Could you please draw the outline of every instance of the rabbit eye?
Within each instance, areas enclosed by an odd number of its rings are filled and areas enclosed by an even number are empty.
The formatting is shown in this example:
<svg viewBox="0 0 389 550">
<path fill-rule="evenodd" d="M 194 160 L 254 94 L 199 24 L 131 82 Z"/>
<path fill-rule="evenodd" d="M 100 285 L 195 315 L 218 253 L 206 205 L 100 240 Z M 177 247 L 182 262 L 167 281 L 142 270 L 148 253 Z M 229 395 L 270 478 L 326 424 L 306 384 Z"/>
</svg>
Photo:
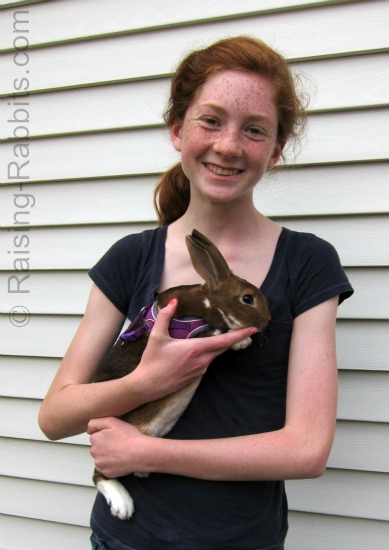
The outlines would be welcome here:
<svg viewBox="0 0 389 550">
<path fill-rule="evenodd" d="M 248 304 L 250 304 L 249 305 L 254 303 L 254 299 L 253 295 L 247 294 L 245 295 L 243 295 L 242 298 L 243 303 Z"/>
</svg>

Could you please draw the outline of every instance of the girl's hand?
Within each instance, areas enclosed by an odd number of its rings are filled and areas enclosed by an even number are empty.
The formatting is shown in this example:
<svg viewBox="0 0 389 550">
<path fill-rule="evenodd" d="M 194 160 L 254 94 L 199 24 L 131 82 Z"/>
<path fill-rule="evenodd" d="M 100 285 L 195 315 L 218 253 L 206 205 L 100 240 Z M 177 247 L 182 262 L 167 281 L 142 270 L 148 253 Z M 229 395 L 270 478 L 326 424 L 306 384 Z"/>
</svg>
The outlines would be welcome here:
<svg viewBox="0 0 389 550">
<path fill-rule="evenodd" d="M 87 433 L 90 435 L 91 449 L 90 454 L 94 459 L 95 465 L 98 471 L 108 478 L 118 477 L 129 474 L 138 470 L 134 460 L 136 454 L 136 450 L 147 437 L 142 434 L 132 425 L 113 417 L 93 419 L 88 423 Z"/>
<path fill-rule="evenodd" d="M 139 365 L 130 375 L 138 391 L 147 397 L 147 401 L 154 400 L 169 394 L 183 387 L 204 374 L 213 359 L 239 341 L 258 332 L 254 327 L 234 330 L 221 335 L 203 338 L 183 340 L 171 338 L 168 331 L 169 325 L 176 309 L 177 301 L 173 299 L 166 307 L 160 310 Z"/>
</svg>

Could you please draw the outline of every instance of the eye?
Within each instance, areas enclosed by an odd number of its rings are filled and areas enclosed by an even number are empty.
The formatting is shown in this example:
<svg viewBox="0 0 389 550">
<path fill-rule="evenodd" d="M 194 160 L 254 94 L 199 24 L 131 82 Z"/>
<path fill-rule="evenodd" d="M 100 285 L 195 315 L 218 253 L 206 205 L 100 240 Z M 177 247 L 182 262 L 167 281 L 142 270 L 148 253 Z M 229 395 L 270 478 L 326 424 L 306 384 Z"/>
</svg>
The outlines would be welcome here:
<svg viewBox="0 0 389 550">
<path fill-rule="evenodd" d="M 217 125 L 218 122 L 216 118 L 209 116 L 205 116 L 203 119 L 203 121 L 207 124 L 211 126 L 213 126 Z"/>
<path fill-rule="evenodd" d="M 250 305 L 254 303 L 254 299 L 253 295 L 247 294 L 246 294 L 241 297 L 243 303 Z"/>
<path fill-rule="evenodd" d="M 250 127 L 248 128 L 248 132 L 252 137 L 256 137 L 258 138 L 263 137 L 267 134 L 266 133 L 262 128 L 258 127 Z"/>
</svg>

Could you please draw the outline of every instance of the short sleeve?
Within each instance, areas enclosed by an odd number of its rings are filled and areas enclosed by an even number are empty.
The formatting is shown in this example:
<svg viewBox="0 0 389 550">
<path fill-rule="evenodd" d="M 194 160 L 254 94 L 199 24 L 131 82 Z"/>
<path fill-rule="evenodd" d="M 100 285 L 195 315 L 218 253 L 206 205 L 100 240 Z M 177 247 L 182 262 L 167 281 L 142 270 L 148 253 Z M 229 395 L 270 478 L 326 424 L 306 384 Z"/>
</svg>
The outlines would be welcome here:
<svg viewBox="0 0 389 550">
<path fill-rule="evenodd" d="M 129 235 L 116 242 L 89 271 L 89 275 L 93 281 L 99 288 L 122 313 L 127 314 L 128 306 L 134 282 L 134 266 L 139 265 L 140 248 L 137 242 L 136 235 Z"/>
<path fill-rule="evenodd" d="M 165 243 L 167 231 L 167 226 L 157 228 L 126 236 L 115 243 L 103 256 L 89 272 L 89 275 L 94 282 L 116 307 L 130 319 L 139 312 L 141 308 L 152 301 L 159 284 L 164 262 Z"/>
<path fill-rule="evenodd" d="M 297 248 L 293 263 L 291 273 L 294 289 L 294 301 L 293 308 L 295 317 L 331 298 L 335 296 L 339 296 L 339 304 L 352 295 L 353 291 L 352 287 L 343 269 L 337 252 L 331 244 L 313 235 L 308 235 L 301 247 Z"/>
</svg>

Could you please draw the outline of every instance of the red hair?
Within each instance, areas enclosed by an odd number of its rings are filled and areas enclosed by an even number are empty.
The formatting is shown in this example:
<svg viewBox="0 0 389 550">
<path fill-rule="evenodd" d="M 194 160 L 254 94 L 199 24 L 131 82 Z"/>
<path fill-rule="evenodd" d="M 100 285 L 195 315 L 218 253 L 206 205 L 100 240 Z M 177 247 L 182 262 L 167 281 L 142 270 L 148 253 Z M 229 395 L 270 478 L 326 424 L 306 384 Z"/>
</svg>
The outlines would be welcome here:
<svg viewBox="0 0 389 550">
<path fill-rule="evenodd" d="M 205 48 L 192 52 L 181 62 L 173 76 L 171 83 L 170 98 L 164 116 L 165 123 L 170 126 L 177 120 L 183 120 L 187 110 L 195 98 L 200 88 L 210 76 L 224 70 L 239 70 L 258 74 L 268 79 L 273 83 L 275 90 L 274 100 L 278 114 L 278 124 L 277 143 L 284 142 L 299 135 L 305 123 L 304 107 L 296 89 L 295 80 L 286 61 L 283 57 L 261 41 L 250 37 L 240 36 L 221 40 Z M 163 175 L 154 192 L 154 203 L 158 216 L 160 225 L 171 223 L 183 215 L 188 207 L 190 198 L 190 187 L 189 182 L 182 169 L 180 162 Z"/>
</svg>

